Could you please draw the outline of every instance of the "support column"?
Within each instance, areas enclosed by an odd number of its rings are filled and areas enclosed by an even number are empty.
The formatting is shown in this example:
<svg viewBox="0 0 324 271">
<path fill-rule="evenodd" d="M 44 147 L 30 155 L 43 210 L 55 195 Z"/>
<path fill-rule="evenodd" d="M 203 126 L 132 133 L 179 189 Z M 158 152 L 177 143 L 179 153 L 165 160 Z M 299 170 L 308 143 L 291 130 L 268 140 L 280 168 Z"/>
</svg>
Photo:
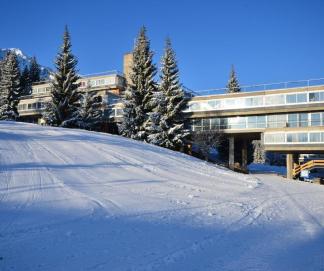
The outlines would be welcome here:
<svg viewBox="0 0 324 271">
<path fill-rule="evenodd" d="M 234 136 L 230 136 L 229 139 L 229 168 L 233 170 L 234 170 L 234 162 L 235 164 L 234 159 Z"/>
<path fill-rule="evenodd" d="M 247 140 L 245 139 L 243 139 L 242 152 L 242 169 L 245 171 L 247 171 Z"/>
<path fill-rule="evenodd" d="M 287 175 L 287 179 L 293 179 L 293 168 L 294 164 L 293 153 L 292 155 L 291 153 L 286 155 L 286 159 Z"/>
</svg>

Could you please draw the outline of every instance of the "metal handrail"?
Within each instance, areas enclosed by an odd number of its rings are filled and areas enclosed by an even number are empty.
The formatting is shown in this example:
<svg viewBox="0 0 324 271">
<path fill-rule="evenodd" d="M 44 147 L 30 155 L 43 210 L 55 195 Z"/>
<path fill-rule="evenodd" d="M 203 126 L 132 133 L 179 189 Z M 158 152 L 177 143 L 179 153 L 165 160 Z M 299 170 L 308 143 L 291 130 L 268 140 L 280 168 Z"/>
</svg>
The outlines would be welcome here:
<svg viewBox="0 0 324 271">
<path fill-rule="evenodd" d="M 307 87 L 315 86 L 324 85 L 324 78 L 317 78 L 315 79 L 299 80 L 295 81 L 291 81 L 272 83 L 261 84 L 249 85 L 244 85 L 239 87 L 241 91 L 242 92 L 263 91 L 267 90 L 268 91 L 280 89 L 286 89 L 300 87 L 304 87 L 309 88 Z M 228 89 L 226 88 L 216 88 L 214 89 L 206 89 L 202 90 L 192 91 L 193 96 L 206 96 L 211 95 L 222 94 L 226 93 Z"/>
<path fill-rule="evenodd" d="M 125 75 L 121 72 L 117 70 L 110 70 L 108 71 L 101 72 L 97 73 L 94 73 L 82 75 L 80 75 L 81 79 L 84 78 L 95 76 L 108 75 L 118 75 L 123 76 Z"/>
</svg>

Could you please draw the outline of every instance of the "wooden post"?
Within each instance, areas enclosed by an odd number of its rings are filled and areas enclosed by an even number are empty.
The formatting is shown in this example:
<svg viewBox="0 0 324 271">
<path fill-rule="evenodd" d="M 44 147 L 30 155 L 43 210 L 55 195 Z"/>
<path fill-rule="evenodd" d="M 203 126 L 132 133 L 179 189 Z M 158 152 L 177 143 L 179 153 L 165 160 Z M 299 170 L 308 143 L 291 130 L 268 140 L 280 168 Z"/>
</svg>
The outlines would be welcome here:
<svg viewBox="0 0 324 271">
<path fill-rule="evenodd" d="M 287 179 L 293 179 L 293 169 L 294 163 L 293 154 L 290 153 L 286 155 L 286 159 L 287 175 Z"/>
</svg>

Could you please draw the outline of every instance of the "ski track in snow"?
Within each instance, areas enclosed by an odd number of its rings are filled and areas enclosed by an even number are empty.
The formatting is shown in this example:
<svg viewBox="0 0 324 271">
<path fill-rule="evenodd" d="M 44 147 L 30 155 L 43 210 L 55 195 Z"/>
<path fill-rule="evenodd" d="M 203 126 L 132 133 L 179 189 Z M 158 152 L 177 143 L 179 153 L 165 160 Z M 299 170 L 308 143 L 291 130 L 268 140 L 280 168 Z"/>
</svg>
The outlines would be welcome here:
<svg viewBox="0 0 324 271">
<path fill-rule="evenodd" d="M 0 270 L 215 270 L 324 270 L 324 187 L 312 184 L 286 181 L 279 176 L 262 174 L 246 175 L 236 173 L 182 154 L 116 136 L 77 130 L 43 127 L 35 125 L 0 121 Z"/>
</svg>

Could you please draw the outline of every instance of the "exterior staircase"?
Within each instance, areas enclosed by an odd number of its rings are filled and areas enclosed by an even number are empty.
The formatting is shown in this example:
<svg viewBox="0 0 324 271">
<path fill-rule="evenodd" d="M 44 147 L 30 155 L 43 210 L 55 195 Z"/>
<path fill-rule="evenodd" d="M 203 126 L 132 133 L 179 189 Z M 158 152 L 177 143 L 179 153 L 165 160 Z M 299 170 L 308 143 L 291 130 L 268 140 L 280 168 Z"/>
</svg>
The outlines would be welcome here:
<svg viewBox="0 0 324 271">
<path fill-rule="evenodd" d="M 295 177 L 296 177 L 300 174 L 302 170 L 310 170 L 314 168 L 324 168 L 324 160 L 311 160 L 302 164 L 294 164 L 293 175 Z"/>
</svg>

